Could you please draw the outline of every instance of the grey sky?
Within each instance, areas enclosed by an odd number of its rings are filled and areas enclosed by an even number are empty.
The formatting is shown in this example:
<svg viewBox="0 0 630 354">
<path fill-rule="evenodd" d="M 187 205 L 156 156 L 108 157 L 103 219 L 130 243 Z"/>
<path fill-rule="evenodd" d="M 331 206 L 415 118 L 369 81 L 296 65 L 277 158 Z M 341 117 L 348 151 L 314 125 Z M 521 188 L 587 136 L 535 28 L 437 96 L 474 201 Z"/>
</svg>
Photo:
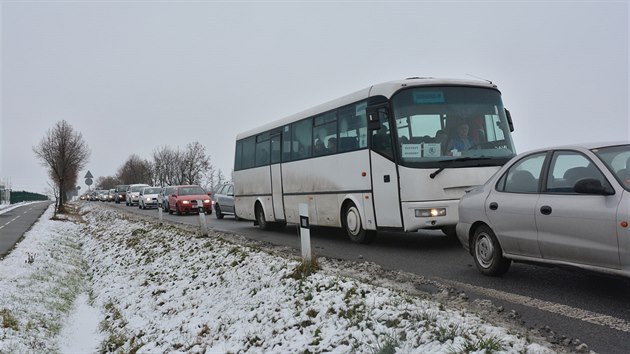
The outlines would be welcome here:
<svg viewBox="0 0 630 354">
<path fill-rule="evenodd" d="M 516 127 L 514 138 L 518 152 L 544 146 L 585 141 L 629 140 L 628 67 L 628 1 L 336 1 L 316 2 L 255 1 L 240 2 L 192 1 L 1 1 L 2 38 L 0 180 L 10 179 L 13 190 L 46 191 L 48 179 L 45 168 L 36 161 L 32 149 L 56 122 L 65 119 L 84 136 L 92 151 L 88 168 L 95 177 L 112 175 L 132 153 L 149 159 L 157 145 L 181 146 L 196 140 L 205 145 L 214 165 L 229 176 L 232 169 L 235 134 L 377 83 L 414 76 L 471 78 L 468 74 L 494 81 L 502 92 L 505 105 L 511 111 Z"/>
</svg>

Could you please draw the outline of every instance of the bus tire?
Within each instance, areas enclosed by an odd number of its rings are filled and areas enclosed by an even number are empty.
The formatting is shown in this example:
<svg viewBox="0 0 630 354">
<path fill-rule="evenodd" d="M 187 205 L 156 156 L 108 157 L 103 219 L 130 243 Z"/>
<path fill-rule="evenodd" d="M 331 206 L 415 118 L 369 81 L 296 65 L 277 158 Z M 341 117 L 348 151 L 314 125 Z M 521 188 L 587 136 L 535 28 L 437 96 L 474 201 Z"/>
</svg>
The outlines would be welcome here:
<svg viewBox="0 0 630 354">
<path fill-rule="evenodd" d="M 270 230 L 272 225 L 268 222 L 266 221 L 264 213 L 264 209 L 262 207 L 259 203 L 257 203 L 255 209 L 255 215 L 256 221 L 258 225 L 261 230 Z"/>
<path fill-rule="evenodd" d="M 362 222 L 360 214 L 358 209 L 354 203 L 350 203 L 345 209 L 343 215 L 343 225 L 345 229 L 348 236 L 352 242 L 366 244 L 371 242 L 375 239 L 376 231 L 370 230 L 365 230 L 362 226 Z"/>
</svg>

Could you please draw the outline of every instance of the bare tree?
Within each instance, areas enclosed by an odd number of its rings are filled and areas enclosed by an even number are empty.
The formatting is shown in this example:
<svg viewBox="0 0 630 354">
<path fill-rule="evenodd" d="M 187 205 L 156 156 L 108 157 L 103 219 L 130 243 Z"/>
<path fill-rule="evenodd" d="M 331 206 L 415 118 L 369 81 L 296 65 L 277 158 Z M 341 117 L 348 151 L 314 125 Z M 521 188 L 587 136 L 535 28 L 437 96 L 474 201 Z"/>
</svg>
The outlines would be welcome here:
<svg viewBox="0 0 630 354">
<path fill-rule="evenodd" d="M 149 184 L 152 182 L 151 169 L 151 165 L 148 161 L 141 158 L 137 155 L 133 154 L 127 160 L 119 169 L 116 176 L 119 181 L 124 184 L 129 184 L 142 183 Z"/>
<path fill-rule="evenodd" d="M 33 147 L 33 151 L 42 164 L 48 168 L 49 175 L 58 188 L 59 192 L 59 196 L 57 206 L 57 212 L 64 213 L 64 205 L 67 199 L 66 194 L 75 188 L 78 176 L 78 172 L 87 164 L 90 153 L 89 149 L 81 134 L 73 129 L 71 125 L 63 119 L 47 132 L 46 136 L 42 139 L 38 145 Z"/>
<path fill-rule="evenodd" d="M 205 147 L 198 142 L 194 142 L 187 145 L 183 154 L 181 164 L 185 184 L 200 184 L 204 174 L 213 168 L 210 162 L 210 158 L 205 152 Z"/>
<path fill-rule="evenodd" d="M 182 159 L 178 150 L 173 150 L 167 146 L 159 146 L 153 153 L 153 160 L 152 164 L 153 168 L 152 173 L 153 178 L 156 182 L 156 185 L 170 185 L 183 184 L 183 174 L 181 170 L 179 161 L 183 160 Z"/>
<path fill-rule="evenodd" d="M 121 184 L 117 178 L 113 176 L 108 176 L 102 177 L 103 176 L 96 178 L 96 186 L 98 186 L 102 189 L 112 189 L 116 187 L 116 185 Z"/>
</svg>

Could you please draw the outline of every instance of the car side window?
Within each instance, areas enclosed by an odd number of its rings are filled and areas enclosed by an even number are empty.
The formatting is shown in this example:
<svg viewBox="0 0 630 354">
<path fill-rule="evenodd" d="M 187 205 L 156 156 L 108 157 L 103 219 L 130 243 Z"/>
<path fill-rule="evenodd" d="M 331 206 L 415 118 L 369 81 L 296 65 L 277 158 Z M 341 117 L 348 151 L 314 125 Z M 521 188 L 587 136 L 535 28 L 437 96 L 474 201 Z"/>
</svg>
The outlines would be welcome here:
<svg viewBox="0 0 630 354">
<path fill-rule="evenodd" d="M 511 193 L 537 193 L 539 189 L 539 182 L 542 169 L 546 156 L 546 152 L 526 156 L 511 166 L 498 181 L 496 188 L 499 191 Z"/>
<path fill-rule="evenodd" d="M 609 185 L 606 179 L 599 169 L 584 155 L 575 151 L 556 151 L 553 156 L 547 177 L 547 185 L 545 191 L 551 193 L 558 193 L 575 194 L 574 186 L 577 181 L 584 178 L 591 178 L 599 180 L 603 186 Z"/>
</svg>

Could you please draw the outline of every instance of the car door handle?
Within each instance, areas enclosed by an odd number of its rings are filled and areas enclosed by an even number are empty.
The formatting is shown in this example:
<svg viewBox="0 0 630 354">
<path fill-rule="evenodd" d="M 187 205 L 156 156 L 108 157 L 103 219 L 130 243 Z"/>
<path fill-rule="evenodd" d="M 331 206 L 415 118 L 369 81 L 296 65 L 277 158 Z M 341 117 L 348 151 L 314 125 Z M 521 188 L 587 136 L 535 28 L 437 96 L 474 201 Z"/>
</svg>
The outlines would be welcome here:
<svg viewBox="0 0 630 354">
<path fill-rule="evenodd" d="M 384 175 L 384 183 L 389 183 L 390 181 L 390 175 Z"/>
<path fill-rule="evenodd" d="M 552 212 L 552 208 L 549 206 L 545 206 L 547 205 L 540 207 L 540 212 L 544 215 L 550 215 Z"/>
<path fill-rule="evenodd" d="M 489 204 L 489 209 L 493 210 L 497 210 L 498 208 L 498 203 L 494 202 L 493 202 Z"/>
</svg>

